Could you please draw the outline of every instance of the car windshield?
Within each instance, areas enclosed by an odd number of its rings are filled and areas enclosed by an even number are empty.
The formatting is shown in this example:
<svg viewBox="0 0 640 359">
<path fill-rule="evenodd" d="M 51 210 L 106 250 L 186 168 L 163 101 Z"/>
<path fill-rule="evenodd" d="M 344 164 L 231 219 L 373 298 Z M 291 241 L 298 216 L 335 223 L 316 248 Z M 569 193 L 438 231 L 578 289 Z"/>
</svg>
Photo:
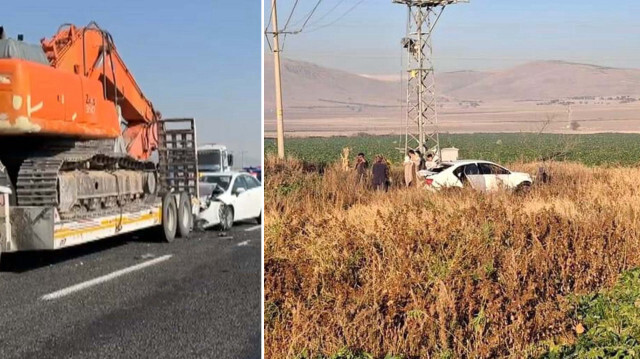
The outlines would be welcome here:
<svg viewBox="0 0 640 359">
<path fill-rule="evenodd" d="M 212 184 L 216 184 L 221 188 L 226 191 L 229 187 L 231 180 L 231 176 L 205 176 L 202 180 L 203 182 Z"/>
<path fill-rule="evenodd" d="M 221 160 L 220 162 L 221 156 L 219 150 L 213 150 L 209 151 L 199 151 L 197 155 L 198 159 L 198 165 L 200 169 L 205 170 L 215 171 L 219 171 L 221 167 Z"/>
</svg>

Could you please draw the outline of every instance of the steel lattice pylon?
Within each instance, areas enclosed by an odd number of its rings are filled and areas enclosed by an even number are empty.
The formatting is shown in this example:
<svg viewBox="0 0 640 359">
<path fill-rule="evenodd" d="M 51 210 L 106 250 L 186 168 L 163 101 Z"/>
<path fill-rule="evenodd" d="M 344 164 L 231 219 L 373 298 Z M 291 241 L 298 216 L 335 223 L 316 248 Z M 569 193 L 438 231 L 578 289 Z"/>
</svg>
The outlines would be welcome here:
<svg viewBox="0 0 640 359">
<path fill-rule="evenodd" d="M 437 160 L 441 159 L 438 126 L 436 84 L 433 61 L 432 33 L 446 5 L 469 1 L 457 0 L 430 0 L 425 1 L 415 0 L 393 0 L 393 3 L 402 4 L 408 7 L 407 31 L 406 36 L 402 41 L 402 46 L 407 50 L 407 96 L 405 144 L 404 148 L 405 154 L 409 149 L 418 150 L 425 154 L 432 151 Z"/>
</svg>

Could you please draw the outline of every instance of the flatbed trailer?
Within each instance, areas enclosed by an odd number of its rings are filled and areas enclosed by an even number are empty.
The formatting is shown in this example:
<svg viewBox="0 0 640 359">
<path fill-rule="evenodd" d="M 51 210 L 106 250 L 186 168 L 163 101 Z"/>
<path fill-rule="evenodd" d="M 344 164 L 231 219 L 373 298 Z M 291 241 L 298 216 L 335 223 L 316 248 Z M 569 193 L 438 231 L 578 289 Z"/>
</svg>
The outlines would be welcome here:
<svg viewBox="0 0 640 359">
<path fill-rule="evenodd" d="M 46 250 L 54 250 L 91 242 L 145 229 L 157 228 L 158 238 L 170 242 L 177 236 L 188 236 L 193 227 L 194 217 L 199 209 L 199 205 L 195 121 L 191 119 L 171 119 L 158 122 L 158 133 L 159 139 L 157 167 L 155 171 L 158 181 L 158 190 L 156 195 L 132 206 L 104 213 L 92 213 L 70 219 L 60 218 L 56 207 L 11 206 L 12 187 L 0 185 L 0 254 L 12 252 Z"/>
</svg>

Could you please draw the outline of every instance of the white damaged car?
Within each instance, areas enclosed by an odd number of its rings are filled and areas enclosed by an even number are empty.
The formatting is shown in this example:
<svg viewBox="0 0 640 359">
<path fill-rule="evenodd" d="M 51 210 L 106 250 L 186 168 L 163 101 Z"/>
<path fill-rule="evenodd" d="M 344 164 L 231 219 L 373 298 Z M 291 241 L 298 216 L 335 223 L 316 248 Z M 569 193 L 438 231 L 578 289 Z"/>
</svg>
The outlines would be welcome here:
<svg viewBox="0 0 640 359">
<path fill-rule="evenodd" d="M 202 229 L 218 226 L 224 230 L 230 229 L 235 221 L 255 220 L 260 224 L 262 220 L 262 203 L 264 194 L 262 184 L 253 176 L 247 173 L 239 172 L 205 173 L 200 174 L 200 196 L 201 208 L 196 220 L 196 225 Z"/>
<path fill-rule="evenodd" d="M 502 188 L 510 189 L 520 191 L 528 191 L 533 183 L 532 177 L 528 173 L 514 172 L 492 162 L 480 160 L 459 160 L 461 161 L 444 162 L 438 166 L 431 169 L 420 171 L 419 173 L 426 189 L 435 191 L 444 188 L 459 188 L 470 187 L 476 190 L 483 191 L 493 191 Z"/>
</svg>

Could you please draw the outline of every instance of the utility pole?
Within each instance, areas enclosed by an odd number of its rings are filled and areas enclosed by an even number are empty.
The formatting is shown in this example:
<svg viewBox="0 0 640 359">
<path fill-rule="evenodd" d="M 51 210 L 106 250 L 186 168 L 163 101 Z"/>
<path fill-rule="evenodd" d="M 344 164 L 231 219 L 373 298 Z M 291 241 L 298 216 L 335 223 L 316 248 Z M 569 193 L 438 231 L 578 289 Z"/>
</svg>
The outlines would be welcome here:
<svg viewBox="0 0 640 359">
<path fill-rule="evenodd" d="M 279 33 L 277 15 L 276 0 L 272 0 L 272 10 L 273 32 L 273 43 L 274 65 L 275 82 L 276 102 L 276 113 L 277 121 L 276 125 L 277 129 L 277 138 L 278 158 L 283 159 L 285 155 L 284 144 L 284 131 L 283 110 L 282 99 L 281 76 L 280 54 L 279 39 Z"/>
<path fill-rule="evenodd" d="M 448 5 L 465 2 L 469 0 L 392 0 L 393 3 L 405 5 L 408 9 L 407 28 L 406 37 L 402 39 L 402 46 L 407 50 L 407 66 L 406 70 L 408 74 L 407 87 L 407 111 L 406 115 L 405 152 L 410 149 L 417 150 L 424 154 L 429 151 L 433 153 L 435 158 L 440 162 L 441 156 L 437 112 L 437 105 L 436 84 L 433 60 L 432 33 L 444 9 Z"/>
</svg>

